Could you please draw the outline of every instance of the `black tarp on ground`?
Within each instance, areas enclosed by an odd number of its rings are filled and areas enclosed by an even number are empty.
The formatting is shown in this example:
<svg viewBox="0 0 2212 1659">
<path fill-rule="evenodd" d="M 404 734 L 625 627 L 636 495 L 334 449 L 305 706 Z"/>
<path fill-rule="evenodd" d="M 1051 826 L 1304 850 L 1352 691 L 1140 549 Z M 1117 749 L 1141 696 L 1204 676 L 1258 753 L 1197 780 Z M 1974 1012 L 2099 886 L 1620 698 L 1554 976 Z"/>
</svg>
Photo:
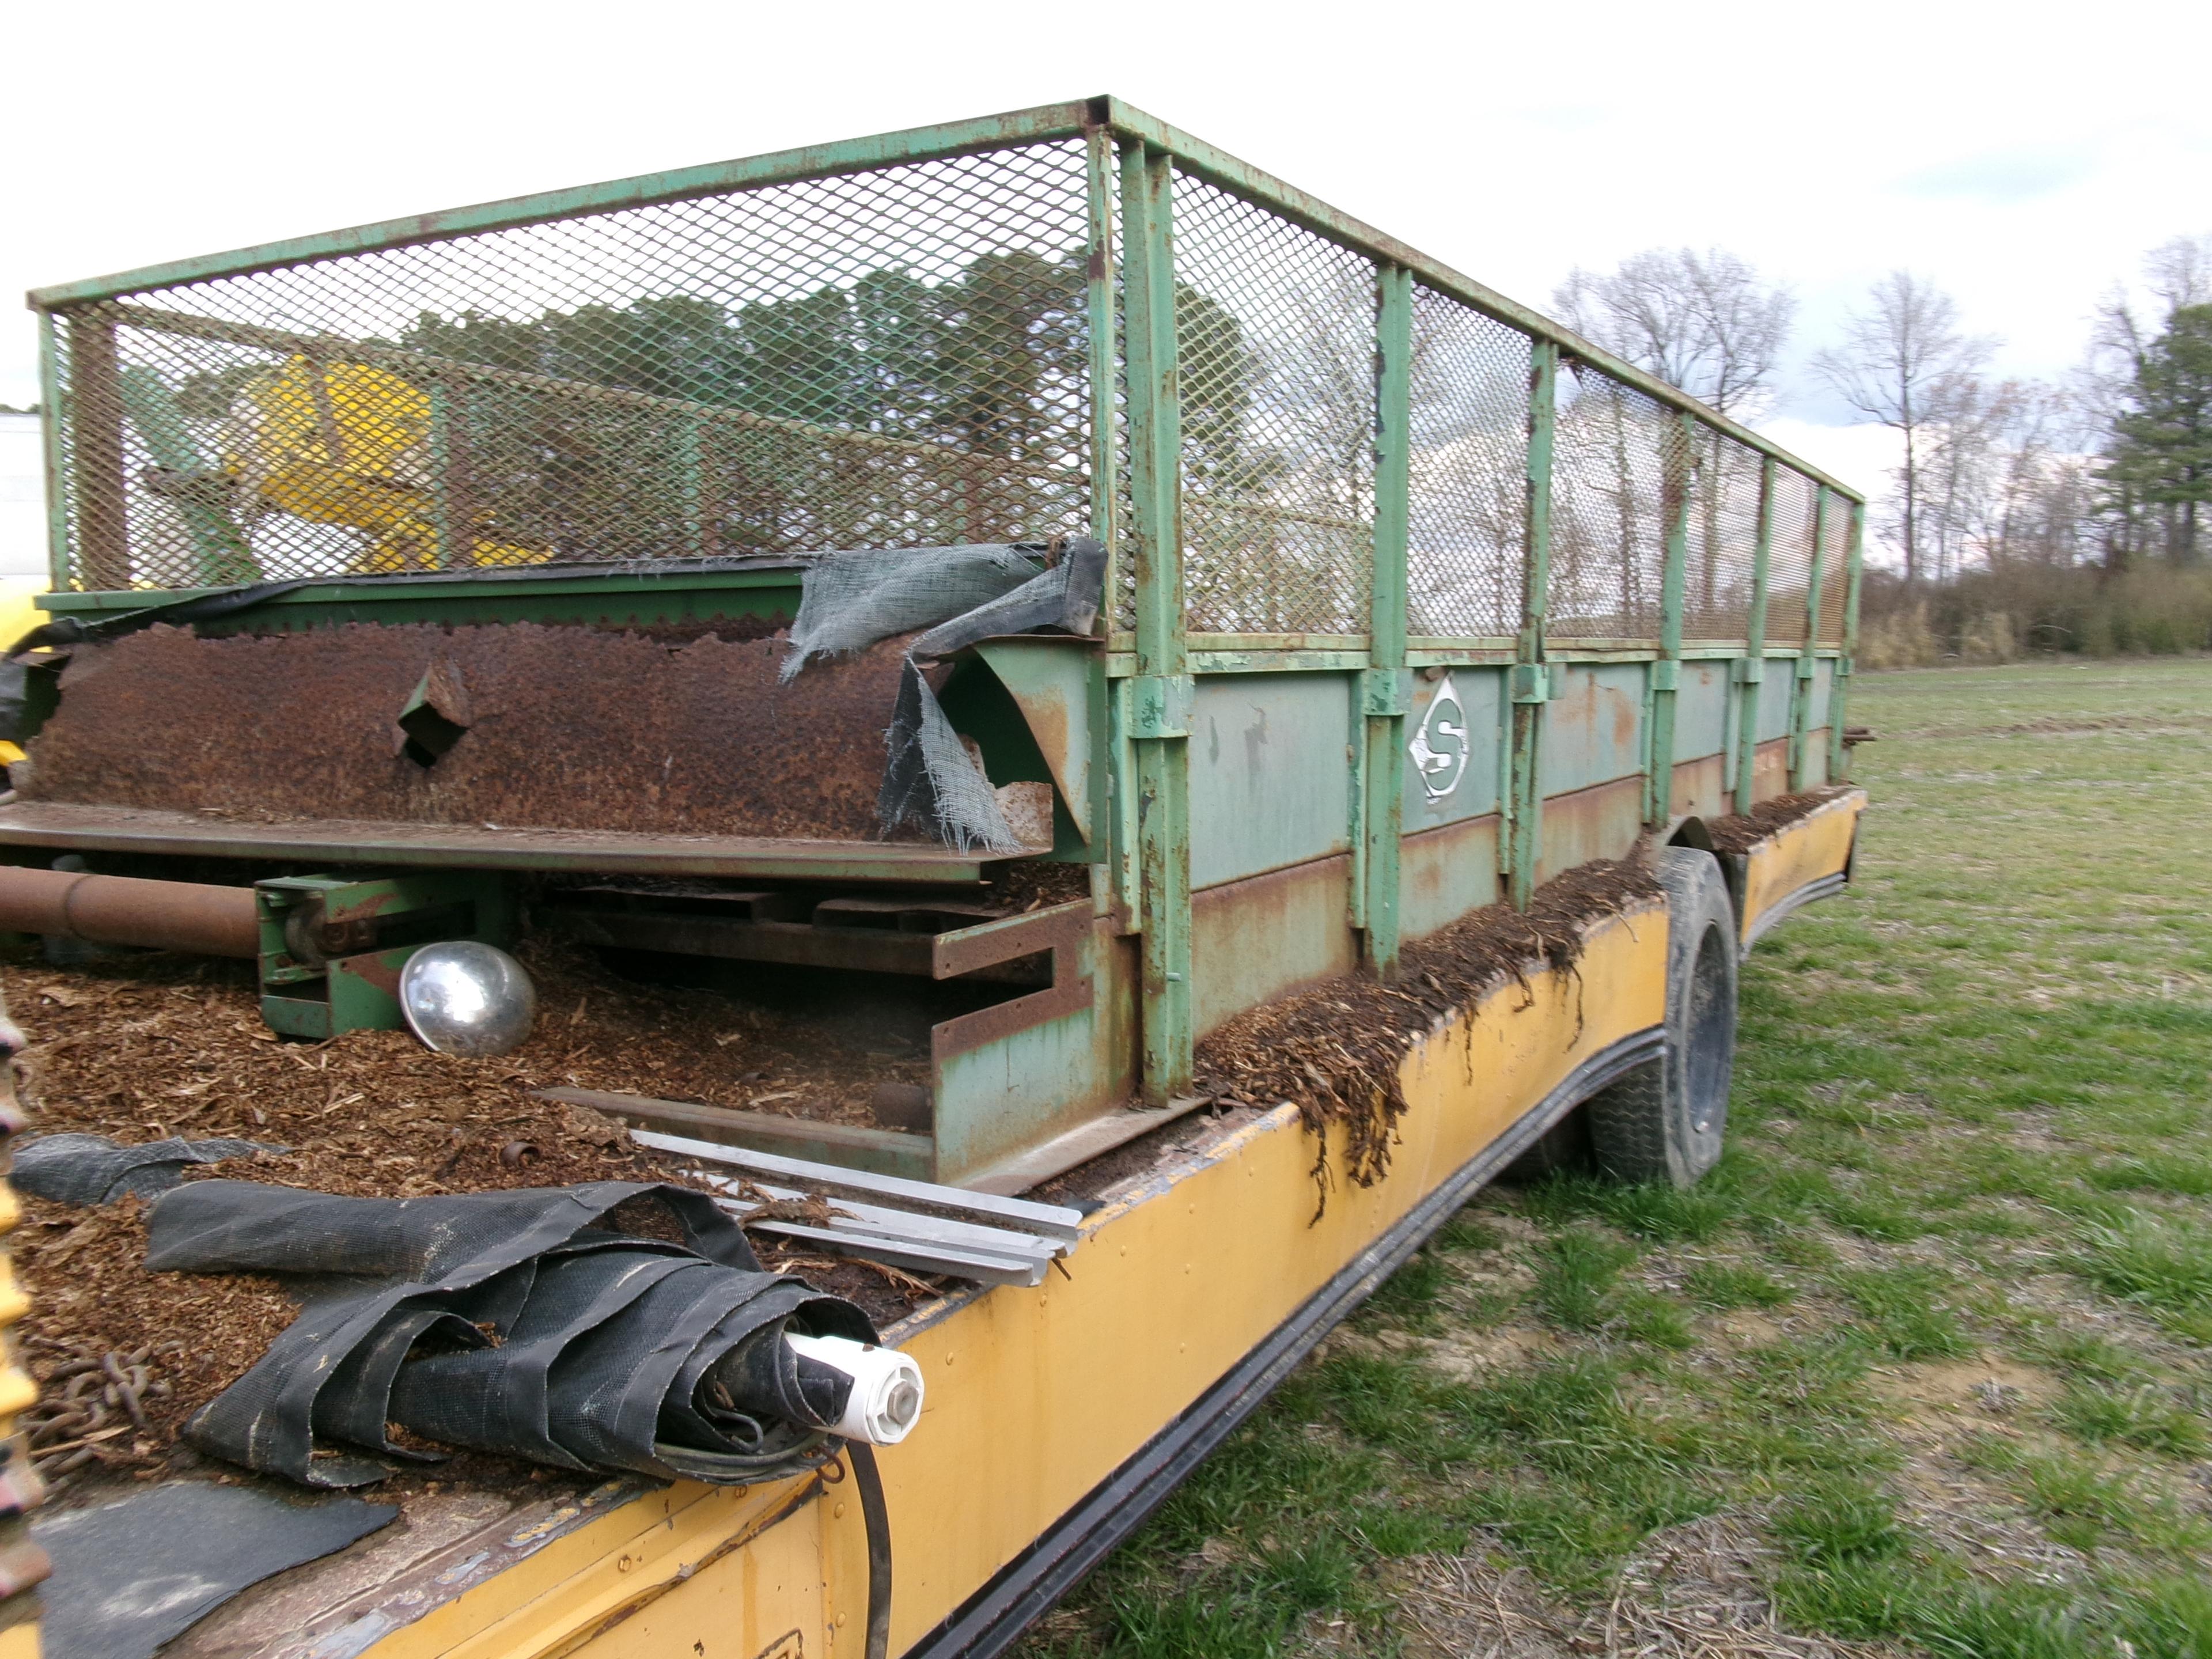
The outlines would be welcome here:
<svg viewBox="0 0 2212 1659">
<path fill-rule="evenodd" d="M 122 1501 L 35 1518 L 31 1533 L 52 1559 L 54 1571 L 41 1590 L 40 1642 L 48 1659 L 144 1659 L 215 1607 L 261 1579 L 343 1548 L 391 1522 L 398 1509 L 344 1497 L 301 1502 L 251 1487 L 180 1480 L 134 1493 Z"/>
<path fill-rule="evenodd" d="M 851 1385 L 842 1374 L 794 1356 L 781 1339 L 785 1326 L 873 1342 L 876 1333 L 855 1306 L 760 1268 L 738 1224 L 703 1194 L 656 1183 L 617 1182 L 401 1200 L 353 1198 L 241 1182 L 204 1180 L 166 1193 L 148 1214 L 149 1270 L 263 1273 L 289 1282 L 303 1297 L 302 1313 L 254 1366 L 189 1422 L 185 1436 L 205 1451 L 318 1486 L 362 1485 L 389 1472 L 385 1458 L 428 1455 L 391 1439 L 392 1425 L 422 1440 L 504 1453 L 562 1467 L 732 1483 L 761 1480 L 809 1463 Z"/>
<path fill-rule="evenodd" d="M 100 1206 L 130 1194 L 145 1199 L 180 1184 L 187 1167 L 251 1157 L 261 1152 L 283 1152 L 284 1148 L 247 1139 L 222 1138 L 193 1140 L 175 1138 L 127 1146 L 95 1133 L 64 1133 L 44 1135 L 19 1144 L 15 1152 L 10 1177 L 21 1191 L 56 1202 Z"/>
</svg>

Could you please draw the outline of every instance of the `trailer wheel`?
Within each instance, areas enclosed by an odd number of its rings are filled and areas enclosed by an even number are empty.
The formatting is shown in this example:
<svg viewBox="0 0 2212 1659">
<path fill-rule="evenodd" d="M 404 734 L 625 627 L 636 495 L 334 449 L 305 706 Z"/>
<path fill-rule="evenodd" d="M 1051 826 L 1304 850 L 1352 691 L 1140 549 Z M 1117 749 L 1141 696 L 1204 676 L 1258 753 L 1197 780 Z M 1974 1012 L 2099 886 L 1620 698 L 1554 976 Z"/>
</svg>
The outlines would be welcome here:
<svg viewBox="0 0 2212 1659">
<path fill-rule="evenodd" d="M 1637 1069 L 1592 1097 L 1586 1106 L 1591 1140 L 1601 1170 L 1620 1181 L 1691 1186 L 1710 1170 L 1721 1157 L 1735 1043 L 1738 961 L 1733 908 L 1720 866 L 1711 853 L 1670 847 L 1659 852 L 1656 873 L 1667 893 L 1669 917 L 1665 1046 L 1661 1058 Z"/>
<path fill-rule="evenodd" d="M 1534 1185 L 1559 1175 L 1587 1176 L 1595 1169 L 1586 1109 L 1579 1104 L 1543 1134 L 1498 1176 L 1500 1183 L 1515 1186 Z"/>
</svg>

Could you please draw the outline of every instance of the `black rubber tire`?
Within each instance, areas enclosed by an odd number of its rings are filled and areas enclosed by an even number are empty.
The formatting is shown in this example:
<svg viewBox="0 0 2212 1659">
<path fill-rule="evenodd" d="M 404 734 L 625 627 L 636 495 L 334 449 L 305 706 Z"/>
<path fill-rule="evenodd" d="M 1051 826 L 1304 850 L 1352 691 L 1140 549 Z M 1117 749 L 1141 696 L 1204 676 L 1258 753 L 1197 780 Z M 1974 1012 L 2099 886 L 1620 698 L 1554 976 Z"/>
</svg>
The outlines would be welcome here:
<svg viewBox="0 0 2212 1659">
<path fill-rule="evenodd" d="M 1666 1182 L 1676 1187 L 1692 1186 L 1712 1168 L 1722 1154 L 1735 1042 L 1738 957 L 1734 910 L 1719 864 L 1710 853 L 1686 848 L 1668 848 L 1658 854 L 1656 872 L 1667 895 L 1669 916 L 1665 1045 L 1661 1057 L 1619 1079 L 1586 1103 L 1590 1138 L 1599 1169 L 1614 1179 L 1632 1182 Z"/>
<path fill-rule="evenodd" d="M 1585 1107 L 1577 1106 L 1540 1137 L 1498 1177 L 1503 1184 L 1518 1186 L 1533 1185 L 1559 1175 L 1590 1175 L 1595 1169 Z"/>
</svg>

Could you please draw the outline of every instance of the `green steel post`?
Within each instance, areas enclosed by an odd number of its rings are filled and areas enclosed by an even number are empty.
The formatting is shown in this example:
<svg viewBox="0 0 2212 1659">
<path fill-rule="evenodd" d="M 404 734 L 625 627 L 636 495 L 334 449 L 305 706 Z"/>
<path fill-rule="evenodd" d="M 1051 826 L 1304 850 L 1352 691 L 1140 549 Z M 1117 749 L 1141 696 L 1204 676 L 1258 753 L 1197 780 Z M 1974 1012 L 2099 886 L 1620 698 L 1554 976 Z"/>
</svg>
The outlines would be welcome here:
<svg viewBox="0 0 2212 1659">
<path fill-rule="evenodd" d="M 1111 132 L 1100 125 L 1086 134 L 1087 261 L 1086 274 L 1087 371 L 1090 383 L 1091 517 L 1091 535 L 1108 550 L 1109 571 L 1104 586 L 1109 618 L 1117 611 L 1120 586 L 1115 574 L 1121 552 L 1116 538 L 1117 472 L 1115 433 L 1117 358 L 1111 261 L 1114 240 L 1115 160 Z"/>
<path fill-rule="evenodd" d="M 1754 805 L 1754 774 L 1764 668 L 1764 649 L 1778 463 L 1771 457 L 1763 458 L 1755 533 L 1753 593 L 1747 624 L 1747 654 L 1735 670 L 1739 692 L 1739 744 L 1734 788 L 1735 811 L 1748 814 Z"/>
<path fill-rule="evenodd" d="M 1090 392 L 1090 520 L 1092 534 L 1107 550 L 1103 629 L 1109 639 L 1127 628 L 1121 607 L 1126 549 L 1120 527 L 1120 453 L 1115 441 L 1120 362 L 1114 259 L 1117 166 L 1113 134 L 1101 125 L 1086 132 L 1086 351 Z M 1134 748 L 1128 737 L 1133 707 L 1127 679 L 1106 681 L 1109 748 L 1115 759 L 1108 769 L 1109 809 L 1105 816 L 1108 879 L 1099 896 L 1124 931 L 1137 931 L 1141 907 L 1136 815 L 1133 809 Z"/>
<path fill-rule="evenodd" d="M 42 445 L 51 586 L 58 592 L 70 588 L 73 578 L 67 484 L 62 434 L 66 416 L 61 393 L 58 328 L 52 312 L 39 313 L 40 352 L 39 364 L 42 415 Z"/>
<path fill-rule="evenodd" d="M 1826 553 L 1826 526 L 1832 493 L 1823 485 L 1817 487 L 1802 646 L 1796 660 L 1789 744 L 1789 788 L 1794 793 L 1806 788 L 1808 774 L 1808 744 Z"/>
<path fill-rule="evenodd" d="M 1693 480 L 1692 459 L 1699 444 L 1696 417 L 1684 412 L 1676 416 L 1677 442 L 1668 453 L 1663 488 L 1669 502 L 1663 547 L 1659 654 L 1649 669 L 1649 745 L 1644 817 L 1648 825 L 1662 827 L 1672 814 L 1675 717 L 1686 605 L 1687 550 Z"/>
<path fill-rule="evenodd" d="M 1142 1093 L 1158 1104 L 1188 1092 L 1192 1079 L 1194 1030 L 1190 944 L 1190 885 L 1188 734 L 1192 693 L 1186 646 L 1180 515 L 1180 417 L 1171 214 L 1173 169 L 1167 155 L 1134 146 L 1122 152 L 1124 291 L 1128 316 L 1128 397 L 1136 617 L 1131 733 L 1136 746 L 1143 1008 Z"/>
<path fill-rule="evenodd" d="M 1378 268 L 1375 504 L 1369 626 L 1370 665 L 1363 678 L 1365 746 L 1365 954 L 1371 970 L 1387 980 L 1396 973 L 1400 951 L 1400 877 L 1405 726 L 1409 690 L 1406 661 L 1413 289 L 1409 270 L 1388 264 Z"/>
<path fill-rule="evenodd" d="M 1841 654 L 1836 662 L 1829 709 L 1829 781 L 1844 781 L 1849 757 L 1844 740 L 1849 682 L 1852 675 L 1858 628 L 1860 586 L 1863 568 L 1864 507 L 1852 503 L 1845 509 L 1851 514 L 1847 544 L 1844 602 Z"/>
<path fill-rule="evenodd" d="M 1532 340 L 1528 424 L 1523 619 L 1516 641 L 1516 661 L 1510 677 L 1511 794 L 1505 844 L 1509 893 L 1515 908 L 1526 908 L 1533 893 L 1541 848 L 1541 796 L 1539 760 L 1544 704 L 1549 691 L 1545 637 L 1549 575 L 1552 468 L 1559 350 L 1555 343 L 1541 338 Z"/>
</svg>

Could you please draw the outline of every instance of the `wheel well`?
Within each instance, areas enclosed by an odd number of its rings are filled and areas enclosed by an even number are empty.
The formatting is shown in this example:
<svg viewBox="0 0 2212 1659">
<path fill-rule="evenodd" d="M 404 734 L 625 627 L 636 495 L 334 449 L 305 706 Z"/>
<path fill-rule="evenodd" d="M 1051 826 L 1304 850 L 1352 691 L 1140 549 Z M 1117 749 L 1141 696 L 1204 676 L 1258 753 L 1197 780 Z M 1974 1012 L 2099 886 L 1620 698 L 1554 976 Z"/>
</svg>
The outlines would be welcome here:
<svg viewBox="0 0 2212 1659">
<path fill-rule="evenodd" d="M 1712 853 L 1717 852 L 1703 818 L 1694 814 L 1684 817 L 1674 828 L 1667 843 L 1670 846 L 1682 846 Z"/>
<path fill-rule="evenodd" d="M 1743 855 L 1723 853 L 1716 846 L 1703 818 L 1694 814 L 1686 816 L 1674 827 L 1666 845 L 1699 849 L 1713 855 L 1720 867 L 1740 933 L 1743 922 L 1747 862 Z"/>
</svg>

